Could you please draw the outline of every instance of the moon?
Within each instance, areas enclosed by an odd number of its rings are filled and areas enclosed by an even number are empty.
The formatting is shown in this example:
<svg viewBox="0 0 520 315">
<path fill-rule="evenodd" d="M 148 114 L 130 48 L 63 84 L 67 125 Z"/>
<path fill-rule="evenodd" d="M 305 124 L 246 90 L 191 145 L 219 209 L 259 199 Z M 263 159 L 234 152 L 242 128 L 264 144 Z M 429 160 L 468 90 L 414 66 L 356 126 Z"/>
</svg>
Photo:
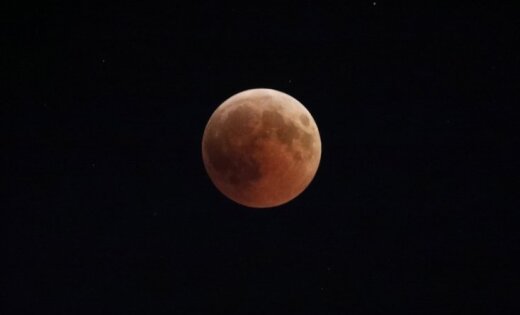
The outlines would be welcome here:
<svg viewBox="0 0 520 315">
<path fill-rule="evenodd" d="M 291 201 L 306 189 L 316 174 L 321 159 L 321 140 L 317 125 L 310 113 L 300 102 L 288 94 L 272 89 L 259 88 L 244 91 L 233 95 L 216 108 L 205 128 L 202 140 L 202 157 L 205 168 L 211 180 L 218 190 L 230 199 L 241 205 L 254 208 L 266 208 L 275 207 Z"/>
</svg>

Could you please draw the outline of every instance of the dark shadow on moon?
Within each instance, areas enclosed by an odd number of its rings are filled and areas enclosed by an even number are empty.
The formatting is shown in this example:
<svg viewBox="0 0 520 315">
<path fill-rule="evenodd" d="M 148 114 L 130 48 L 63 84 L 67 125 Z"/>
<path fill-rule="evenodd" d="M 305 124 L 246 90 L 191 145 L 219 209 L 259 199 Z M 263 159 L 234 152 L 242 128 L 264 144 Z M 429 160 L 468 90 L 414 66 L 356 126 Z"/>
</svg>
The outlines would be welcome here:
<svg viewBox="0 0 520 315">
<path fill-rule="evenodd" d="M 242 185 L 259 180 L 262 176 L 259 162 L 254 159 L 252 153 L 255 149 L 255 143 L 250 141 L 244 141 L 244 135 L 250 134 L 252 130 L 251 120 L 254 119 L 254 114 L 244 106 L 240 106 L 228 114 L 227 119 L 222 123 L 218 123 L 219 126 L 215 127 L 215 124 L 210 124 L 206 142 L 206 146 L 207 156 L 212 167 L 224 178 L 232 185 Z M 219 128 L 218 135 L 211 129 Z"/>
</svg>

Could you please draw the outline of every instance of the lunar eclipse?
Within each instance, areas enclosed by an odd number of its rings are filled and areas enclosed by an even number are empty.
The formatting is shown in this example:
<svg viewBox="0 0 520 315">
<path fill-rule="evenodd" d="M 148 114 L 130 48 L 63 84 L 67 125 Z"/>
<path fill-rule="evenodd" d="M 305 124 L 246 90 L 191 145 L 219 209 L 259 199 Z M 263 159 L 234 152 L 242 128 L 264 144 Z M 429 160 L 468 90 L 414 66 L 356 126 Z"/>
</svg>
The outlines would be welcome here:
<svg viewBox="0 0 520 315">
<path fill-rule="evenodd" d="M 298 100 L 287 94 L 271 89 L 262 88 L 243 91 L 228 98 L 214 111 L 205 128 L 202 141 L 202 155 L 205 168 L 211 180 L 220 192 L 232 200 L 244 206 L 256 208 L 266 208 L 278 206 L 287 203 L 302 193 L 308 186 L 316 174 L 321 159 L 321 141 L 317 125 L 309 112 Z"/>
</svg>

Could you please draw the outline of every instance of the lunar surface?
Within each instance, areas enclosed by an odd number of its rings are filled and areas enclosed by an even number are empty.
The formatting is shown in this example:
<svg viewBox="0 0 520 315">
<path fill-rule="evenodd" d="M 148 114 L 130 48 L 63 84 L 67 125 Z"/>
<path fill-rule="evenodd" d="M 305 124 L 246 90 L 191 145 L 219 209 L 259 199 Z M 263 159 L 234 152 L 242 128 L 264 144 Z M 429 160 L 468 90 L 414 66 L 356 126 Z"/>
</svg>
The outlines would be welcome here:
<svg viewBox="0 0 520 315">
<path fill-rule="evenodd" d="M 242 205 L 257 208 L 265 208 L 279 206 L 292 200 L 306 189 L 316 174 L 321 156 L 321 142 L 317 125 L 308 110 L 296 99 L 282 92 L 270 89 L 252 89 L 235 94 L 219 106 L 211 116 L 206 126 L 202 141 L 202 151 L 203 163 L 210 178 L 219 191 L 232 200 Z"/>
</svg>

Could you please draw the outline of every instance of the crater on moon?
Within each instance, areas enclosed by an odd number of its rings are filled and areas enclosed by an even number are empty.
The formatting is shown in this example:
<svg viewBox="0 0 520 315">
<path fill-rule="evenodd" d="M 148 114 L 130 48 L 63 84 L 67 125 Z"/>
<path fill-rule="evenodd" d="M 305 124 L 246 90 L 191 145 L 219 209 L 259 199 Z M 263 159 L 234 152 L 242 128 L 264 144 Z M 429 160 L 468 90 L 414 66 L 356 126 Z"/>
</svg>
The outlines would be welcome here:
<svg viewBox="0 0 520 315">
<path fill-rule="evenodd" d="M 308 119 L 307 115 L 303 114 L 300 115 L 300 120 L 304 126 L 309 126 L 309 117 Z"/>
</svg>

